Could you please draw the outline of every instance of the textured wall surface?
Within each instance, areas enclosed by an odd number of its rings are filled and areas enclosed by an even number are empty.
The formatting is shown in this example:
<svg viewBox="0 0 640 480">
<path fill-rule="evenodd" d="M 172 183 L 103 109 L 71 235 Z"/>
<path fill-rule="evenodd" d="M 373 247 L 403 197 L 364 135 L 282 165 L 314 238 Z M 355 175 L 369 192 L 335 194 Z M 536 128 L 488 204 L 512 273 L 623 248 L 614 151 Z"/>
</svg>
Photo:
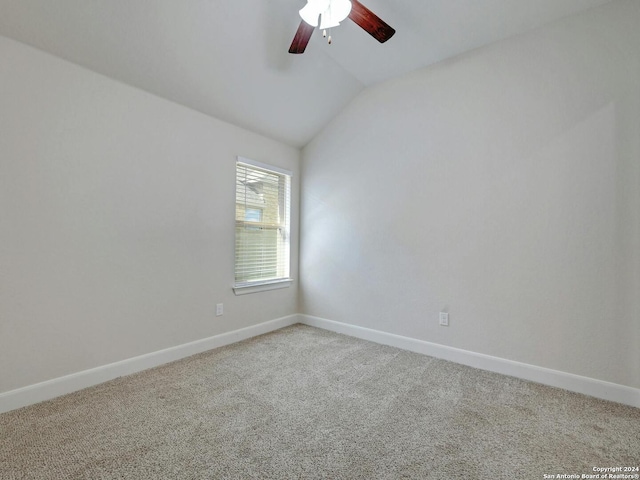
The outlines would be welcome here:
<svg viewBox="0 0 640 480">
<path fill-rule="evenodd" d="M 295 313 L 297 309 L 297 287 L 236 297 L 231 290 L 234 281 L 235 189 L 235 160 L 237 154 L 293 170 L 292 272 L 296 278 L 299 180 L 299 150 L 219 121 L 109 79 L 0 36 L 0 244 L 0 388 L 2 392 Z M 215 303 L 225 303 L 225 316 L 215 317 Z"/>
<path fill-rule="evenodd" d="M 301 306 L 304 313 L 634 387 L 640 387 L 639 231 L 640 33 L 640 2 L 618 1 L 369 89 L 356 98 L 303 152 L 301 267 Z M 450 327 L 438 327 L 439 310 L 450 312 Z"/>
</svg>

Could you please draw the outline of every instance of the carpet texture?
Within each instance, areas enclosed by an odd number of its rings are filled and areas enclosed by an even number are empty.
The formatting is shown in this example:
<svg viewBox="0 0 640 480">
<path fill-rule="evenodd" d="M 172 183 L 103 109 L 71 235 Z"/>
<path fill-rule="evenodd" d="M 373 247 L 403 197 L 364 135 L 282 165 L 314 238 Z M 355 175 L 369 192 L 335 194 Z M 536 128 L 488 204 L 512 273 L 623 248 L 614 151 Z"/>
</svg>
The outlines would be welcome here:
<svg viewBox="0 0 640 480">
<path fill-rule="evenodd" d="M 278 331 L 109 382 L 39 404 L 0 415 L 0 479 L 280 479 L 307 478 L 352 479 L 542 479 L 546 475 L 594 474 L 593 467 L 640 466 L 640 409 L 604 401 L 297 324 Z"/>
</svg>

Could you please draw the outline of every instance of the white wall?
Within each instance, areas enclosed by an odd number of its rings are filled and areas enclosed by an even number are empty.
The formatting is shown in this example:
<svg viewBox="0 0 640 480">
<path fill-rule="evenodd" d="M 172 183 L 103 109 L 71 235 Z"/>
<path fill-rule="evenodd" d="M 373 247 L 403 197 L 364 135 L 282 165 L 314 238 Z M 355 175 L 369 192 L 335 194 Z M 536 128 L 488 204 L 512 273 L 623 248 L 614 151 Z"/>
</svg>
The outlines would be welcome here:
<svg viewBox="0 0 640 480">
<path fill-rule="evenodd" d="M 0 393 L 13 389 L 295 313 L 297 309 L 297 287 L 237 297 L 233 296 L 235 155 L 240 155 L 294 170 L 293 199 L 299 196 L 299 151 L 116 82 L 0 36 Z M 297 277 L 297 248 L 298 210 L 294 199 L 292 269 Z M 215 318 L 215 303 L 224 302 L 225 316 Z"/>
<path fill-rule="evenodd" d="M 303 173 L 301 241 L 301 309 L 307 314 L 634 387 L 640 387 L 640 255 L 640 87 L 640 1 L 619 1 L 363 91 L 303 152 Z M 437 312 L 442 309 L 450 311 L 450 328 L 438 327 Z"/>
</svg>

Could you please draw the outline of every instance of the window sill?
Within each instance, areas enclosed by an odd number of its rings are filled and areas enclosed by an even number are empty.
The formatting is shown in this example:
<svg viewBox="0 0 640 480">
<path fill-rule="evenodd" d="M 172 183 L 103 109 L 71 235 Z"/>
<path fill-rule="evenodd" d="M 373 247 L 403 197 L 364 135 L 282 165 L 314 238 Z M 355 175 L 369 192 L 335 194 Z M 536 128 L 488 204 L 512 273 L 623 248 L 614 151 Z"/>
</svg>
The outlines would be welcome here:
<svg viewBox="0 0 640 480">
<path fill-rule="evenodd" d="M 235 285 L 233 288 L 235 295 L 242 295 L 259 292 L 284 288 L 288 288 L 292 283 L 293 279 L 289 278 L 285 279 L 270 281 L 253 283 L 251 284 L 239 285 Z"/>
</svg>

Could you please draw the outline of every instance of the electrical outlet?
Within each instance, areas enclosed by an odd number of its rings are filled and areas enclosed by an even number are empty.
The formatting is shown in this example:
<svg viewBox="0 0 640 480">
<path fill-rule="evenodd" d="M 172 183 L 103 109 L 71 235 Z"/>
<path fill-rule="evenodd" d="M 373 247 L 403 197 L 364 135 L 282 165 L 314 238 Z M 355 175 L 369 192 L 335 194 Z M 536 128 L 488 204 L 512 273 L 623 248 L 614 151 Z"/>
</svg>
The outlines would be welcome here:
<svg viewBox="0 0 640 480">
<path fill-rule="evenodd" d="M 442 326 L 449 326 L 449 314 L 446 312 L 440 312 L 439 315 L 439 325 Z"/>
<path fill-rule="evenodd" d="M 218 304 L 216 304 L 216 316 L 222 316 L 224 311 L 222 302 Z"/>
</svg>

